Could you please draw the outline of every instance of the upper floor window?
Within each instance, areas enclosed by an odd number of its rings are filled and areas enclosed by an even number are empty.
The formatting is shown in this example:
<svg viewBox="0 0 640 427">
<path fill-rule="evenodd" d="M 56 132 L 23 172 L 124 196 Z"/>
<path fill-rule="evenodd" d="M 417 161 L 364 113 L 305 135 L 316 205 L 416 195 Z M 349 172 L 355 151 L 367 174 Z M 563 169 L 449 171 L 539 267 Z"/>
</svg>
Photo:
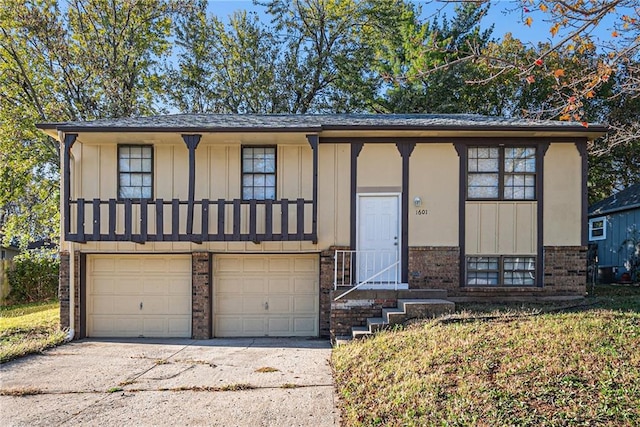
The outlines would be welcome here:
<svg viewBox="0 0 640 427">
<path fill-rule="evenodd" d="M 535 200 L 536 170 L 536 147 L 494 147 L 489 146 L 485 147 L 468 147 L 467 179 L 467 199 L 524 200 Z"/>
<path fill-rule="evenodd" d="M 603 240 L 607 239 L 606 238 L 606 217 L 600 217 L 596 218 L 589 219 L 589 241 Z"/>
<path fill-rule="evenodd" d="M 276 147 L 252 146 L 242 147 L 242 196 L 243 200 L 275 200 L 276 196 Z"/>
<path fill-rule="evenodd" d="M 118 197 L 121 199 L 152 199 L 153 170 L 152 159 L 153 147 L 150 145 L 118 145 Z"/>
</svg>

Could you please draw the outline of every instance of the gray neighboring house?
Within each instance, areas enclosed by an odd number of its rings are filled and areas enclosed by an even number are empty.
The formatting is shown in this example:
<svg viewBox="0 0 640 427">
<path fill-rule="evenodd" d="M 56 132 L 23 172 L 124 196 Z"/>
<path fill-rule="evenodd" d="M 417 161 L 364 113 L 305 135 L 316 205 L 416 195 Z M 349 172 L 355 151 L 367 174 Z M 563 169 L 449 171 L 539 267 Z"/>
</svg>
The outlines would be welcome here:
<svg viewBox="0 0 640 427">
<path fill-rule="evenodd" d="M 601 282 L 607 283 L 619 279 L 622 274 L 627 271 L 624 265 L 627 255 L 627 250 L 620 250 L 622 242 L 630 236 L 630 232 L 635 228 L 640 234 L 640 184 L 636 184 L 590 206 L 588 213 L 589 222 L 588 229 L 589 243 L 597 245 L 598 264 Z"/>
<path fill-rule="evenodd" d="M 12 244 L 7 245 L 6 247 L 5 245 L 0 243 L 0 260 L 11 260 L 20 253 L 20 249 Z M 0 235 L 0 242 L 2 242 L 2 235 Z"/>
</svg>

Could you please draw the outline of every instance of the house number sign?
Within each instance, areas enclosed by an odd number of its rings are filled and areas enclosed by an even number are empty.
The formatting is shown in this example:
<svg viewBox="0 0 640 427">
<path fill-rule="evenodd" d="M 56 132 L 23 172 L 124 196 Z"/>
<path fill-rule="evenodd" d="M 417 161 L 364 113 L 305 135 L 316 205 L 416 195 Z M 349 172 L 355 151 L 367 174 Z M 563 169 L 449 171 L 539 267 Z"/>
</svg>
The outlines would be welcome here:
<svg viewBox="0 0 640 427">
<path fill-rule="evenodd" d="M 426 215 L 428 214 L 428 210 L 426 209 L 417 209 L 415 212 L 415 214 L 420 216 L 422 215 Z"/>
</svg>

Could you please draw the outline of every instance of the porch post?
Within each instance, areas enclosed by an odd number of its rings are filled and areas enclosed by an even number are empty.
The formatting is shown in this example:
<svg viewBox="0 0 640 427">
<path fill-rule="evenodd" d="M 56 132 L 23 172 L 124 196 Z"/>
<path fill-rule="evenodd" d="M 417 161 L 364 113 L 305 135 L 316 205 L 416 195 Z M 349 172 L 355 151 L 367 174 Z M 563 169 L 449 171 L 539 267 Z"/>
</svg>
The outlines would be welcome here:
<svg viewBox="0 0 640 427">
<path fill-rule="evenodd" d="M 188 192 L 188 204 L 186 232 L 188 236 L 193 234 L 193 218 L 194 210 L 195 188 L 195 151 L 200 141 L 201 135 L 189 135 L 183 134 L 182 137 L 189 151 L 189 169 Z"/>
<path fill-rule="evenodd" d="M 466 144 L 461 142 L 455 142 L 454 147 L 460 159 L 459 166 L 459 184 L 458 197 L 459 201 L 458 218 L 459 248 L 459 287 L 465 287 L 466 257 L 466 250 L 465 245 L 466 239 L 465 235 L 466 229 L 466 199 L 467 177 L 466 173 L 467 167 L 467 161 L 468 153 Z"/>
<path fill-rule="evenodd" d="M 318 209 L 317 205 L 318 193 L 318 135 L 306 135 L 313 152 L 313 182 L 312 199 L 312 234 L 313 244 L 317 243 L 317 221 Z"/>
<path fill-rule="evenodd" d="M 408 283 L 409 257 L 409 244 L 408 240 L 409 230 L 408 224 L 409 220 L 409 171 L 410 157 L 415 147 L 416 142 L 409 142 L 405 143 L 396 143 L 396 146 L 402 158 L 402 190 L 401 215 L 402 215 L 401 224 L 401 283 Z"/>
<path fill-rule="evenodd" d="M 536 183 L 537 217 L 537 235 L 536 282 L 537 287 L 544 287 L 544 232 L 544 214 L 544 157 L 550 145 L 549 140 L 538 144 L 536 152 Z M 586 190 L 586 180 L 585 182 L 585 192 Z"/>
<path fill-rule="evenodd" d="M 356 205 L 357 201 L 357 159 L 363 147 L 363 142 L 351 142 L 351 150 L 350 193 L 351 200 L 350 201 L 350 248 L 355 251 L 356 247 L 356 232 L 357 228 L 356 221 L 357 209 Z"/>
<path fill-rule="evenodd" d="M 71 181 L 70 163 L 71 149 L 77 138 L 77 134 L 66 134 L 64 138 L 63 156 L 64 190 L 64 234 L 65 240 L 69 240 L 71 228 L 70 202 L 71 192 Z"/>
</svg>

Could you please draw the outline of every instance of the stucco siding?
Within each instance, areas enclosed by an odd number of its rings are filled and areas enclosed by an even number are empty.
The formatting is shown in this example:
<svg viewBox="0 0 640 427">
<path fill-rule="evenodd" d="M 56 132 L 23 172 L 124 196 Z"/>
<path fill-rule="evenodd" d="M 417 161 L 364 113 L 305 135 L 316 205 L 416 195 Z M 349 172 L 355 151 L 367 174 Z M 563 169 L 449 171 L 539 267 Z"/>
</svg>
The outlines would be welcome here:
<svg viewBox="0 0 640 427">
<path fill-rule="evenodd" d="M 453 144 L 417 144 L 411 156 L 410 163 L 409 202 L 409 246 L 458 246 L 458 209 L 459 201 L 458 197 L 459 181 L 459 158 Z M 413 200 L 417 197 L 422 200 L 422 205 L 418 207 L 414 206 Z"/>
</svg>

